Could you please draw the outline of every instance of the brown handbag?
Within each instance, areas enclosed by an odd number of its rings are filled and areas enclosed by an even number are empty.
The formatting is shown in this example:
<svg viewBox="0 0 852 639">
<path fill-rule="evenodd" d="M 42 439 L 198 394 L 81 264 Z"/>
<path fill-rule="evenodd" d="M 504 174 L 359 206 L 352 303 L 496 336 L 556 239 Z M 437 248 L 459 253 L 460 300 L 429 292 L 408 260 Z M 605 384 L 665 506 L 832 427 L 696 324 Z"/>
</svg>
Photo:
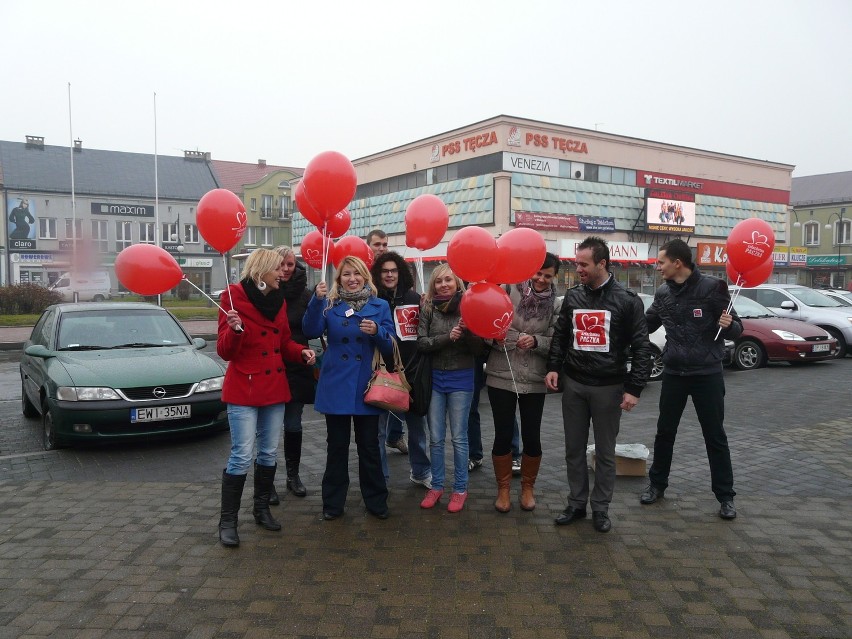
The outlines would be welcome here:
<svg viewBox="0 0 852 639">
<path fill-rule="evenodd" d="M 397 412 L 408 412 L 410 404 L 410 394 L 411 388 L 405 376 L 404 369 L 396 340 L 392 339 L 394 351 L 394 372 L 388 371 L 383 358 L 378 348 L 375 348 L 373 360 L 373 374 L 364 394 L 364 403 L 377 407 Z"/>
</svg>

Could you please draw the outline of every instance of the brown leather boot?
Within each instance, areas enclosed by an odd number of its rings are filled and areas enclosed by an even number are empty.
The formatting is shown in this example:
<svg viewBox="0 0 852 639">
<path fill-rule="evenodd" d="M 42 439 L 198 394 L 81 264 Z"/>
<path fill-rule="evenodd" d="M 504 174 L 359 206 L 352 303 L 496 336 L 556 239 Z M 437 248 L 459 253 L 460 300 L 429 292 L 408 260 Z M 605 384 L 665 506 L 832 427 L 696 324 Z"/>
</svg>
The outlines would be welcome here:
<svg viewBox="0 0 852 639">
<path fill-rule="evenodd" d="M 541 456 L 534 457 L 523 454 L 521 465 L 521 486 L 520 505 L 523 510 L 528 511 L 534 510 L 536 504 L 534 496 L 533 490 L 540 466 L 541 460 Z"/>
<path fill-rule="evenodd" d="M 512 475 L 512 455 L 509 453 L 502 456 L 496 456 L 492 455 L 492 460 L 498 488 L 497 498 L 494 504 L 495 508 L 498 512 L 505 513 L 509 512 L 511 508 L 510 488 Z"/>
</svg>

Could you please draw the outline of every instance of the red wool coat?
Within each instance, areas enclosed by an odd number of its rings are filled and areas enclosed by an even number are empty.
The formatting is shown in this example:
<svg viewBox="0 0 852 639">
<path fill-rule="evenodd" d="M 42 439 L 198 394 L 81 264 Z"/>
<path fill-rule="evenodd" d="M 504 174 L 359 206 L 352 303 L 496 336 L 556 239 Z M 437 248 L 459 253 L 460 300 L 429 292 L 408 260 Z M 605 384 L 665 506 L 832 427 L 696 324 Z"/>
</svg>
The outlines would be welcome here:
<svg viewBox="0 0 852 639">
<path fill-rule="evenodd" d="M 285 370 L 284 360 L 303 363 L 302 355 L 303 345 L 292 340 L 285 302 L 272 322 L 264 317 L 249 300 L 241 284 L 233 284 L 221 295 L 220 304 L 225 311 L 231 310 L 231 295 L 233 299 L 233 306 L 239 314 L 244 329 L 242 333 L 236 332 L 229 327 L 224 313 L 219 312 L 217 352 L 222 359 L 229 362 L 222 391 L 222 399 L 225 403 L 246 406 L 263 406 L 288 402 L 291 398 Z"/>
</svg>

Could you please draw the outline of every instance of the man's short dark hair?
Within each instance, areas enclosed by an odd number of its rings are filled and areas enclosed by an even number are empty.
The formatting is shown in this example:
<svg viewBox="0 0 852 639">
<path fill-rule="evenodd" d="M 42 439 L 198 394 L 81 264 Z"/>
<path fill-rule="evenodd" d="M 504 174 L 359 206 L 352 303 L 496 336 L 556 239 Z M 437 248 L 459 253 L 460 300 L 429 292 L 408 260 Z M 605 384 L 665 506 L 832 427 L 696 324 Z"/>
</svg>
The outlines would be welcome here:
<svg viewBox="0 0 852 639">
<path fill-rule="evenodd" d="M 378 239 L 383 239 L 387 238 L 387 234 L 383 230 L 379 229 L 372 229 L 367 236 L 367 243 L 369 244 L 374 236 L 380 238 Z"/>
<path fill-rule="evenodd" d="M 605 266 L 606 270 L 610 270 L 610 254 L 608 246 L 605 240 L 597 236 L 588 236 L 585 240 L 578 245 L 576 251 L 590 249 L 592 252 L 593 259 L 595 264 L 599 263 L 601 260 L 605 260 Z"/>
<path fill-rule="evenodd" d="M 693 261 L 692 252 L 691 248 L 682 239 L 674 239 L 664 243 L 659 250 L 664 253 L 669 260 L 674 261 L 679 259 L 684 265 L 692 271 L 695 267 Z"/>
</svg>

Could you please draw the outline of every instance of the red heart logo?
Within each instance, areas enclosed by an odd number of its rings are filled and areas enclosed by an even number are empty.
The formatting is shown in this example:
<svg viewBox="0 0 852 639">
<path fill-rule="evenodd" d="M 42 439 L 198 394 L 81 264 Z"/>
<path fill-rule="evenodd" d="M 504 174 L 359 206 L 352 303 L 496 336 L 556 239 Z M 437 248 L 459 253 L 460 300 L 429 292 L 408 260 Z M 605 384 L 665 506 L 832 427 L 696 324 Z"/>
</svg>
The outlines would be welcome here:
<svg viewBox="0 0 852 639">
<path fill-rule="evenodd" d="M 245 232 L 247 225 L 247 214 L 243 211 L 237 211 L 235 216 L 237 226 L 231 228 L 239 239 Z"/>
<path fill-rule="evenodd" d="M 579 317 L 579 328 L 582 330 L 590 331 L 593 329 L 599 328 L 599 317 L 592 315 L 584 314 Z"/>
<path fill-rule="evenodd" d="M 305 249 L 305 255 L 306 259 L 311 260 L 315 260 L 319 259 L 320 255 L 320 251 L 313 249 Z"/>
<path fill-rule="evenodd" d="M 407 308 L 401 310 L 401 317 L 405 323 L 411 323 L 419 318 L 419 309 L 413 308 Z"/>
<path fill-rule="evenodd" d="M 755 230 L 752 232 L 752 236 L 751 245 L 761 244 L 767 246 L 768 246 L 768 237 Z M 749 243 L 748 241 L 744 241 L 744 243 Z"/>
<path fill-rule="evenodd" d="M 493 322 L 494 327 L 498 330 L 500 335 L 504 335 L 508 330 L 511 324 L 513 317 L 513 312 L 505 312 L 502 317 L 495 319 Z"/>
</svg>

